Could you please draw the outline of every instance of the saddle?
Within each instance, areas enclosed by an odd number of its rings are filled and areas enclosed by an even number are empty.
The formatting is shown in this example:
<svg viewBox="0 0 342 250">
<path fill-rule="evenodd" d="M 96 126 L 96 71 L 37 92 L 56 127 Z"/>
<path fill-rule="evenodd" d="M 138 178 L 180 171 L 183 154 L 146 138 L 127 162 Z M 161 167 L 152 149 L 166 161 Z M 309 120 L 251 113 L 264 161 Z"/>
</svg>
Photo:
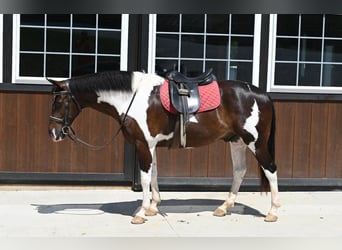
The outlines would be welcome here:
<svg viewBox="0 0 342 250">
<path fill-rule="evenodd" d="M 212 69 L 209 70 L 200 75 L 196 77 L 188 77 L 179 72 L 175 71 L 170 72 L 166 77 L 169 82 L 169 87 L 170 101 L 172 105 L 180 115 L 180 138 L 181 144 L 184 148 L 186 145 L 186 124 L 188 123 L 190 115 L 195 113 L 199 110 L 201 103 L 199 90 L 199 86 L 206 85 L 216 81 L 216 77 L 212 73 Z"/>
</svg>

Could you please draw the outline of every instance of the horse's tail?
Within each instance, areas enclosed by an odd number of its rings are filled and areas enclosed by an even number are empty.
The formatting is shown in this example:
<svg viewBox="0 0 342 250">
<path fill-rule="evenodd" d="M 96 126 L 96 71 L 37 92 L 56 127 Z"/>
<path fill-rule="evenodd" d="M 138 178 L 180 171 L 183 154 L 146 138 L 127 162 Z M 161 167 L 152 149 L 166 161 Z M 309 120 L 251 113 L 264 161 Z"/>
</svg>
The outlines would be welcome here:
<svg viewBox="0 0 342 250">
<path fill-rule="evenodd" d="M 274 164 L 275 154 L 275 131 L 276 127 L 275 116 L 275 112 L 273 103 L 271 101 L 272 111 L 272 116 L 270 132 L 268 140 L 268 150 L 271 158 L 272 164 Z M 269 181 L 268 180 L 261 166 L 259 166 L 260 174 L 260 188 L 261 192 L 266 192 L 270 191 Z"/>
</svg>

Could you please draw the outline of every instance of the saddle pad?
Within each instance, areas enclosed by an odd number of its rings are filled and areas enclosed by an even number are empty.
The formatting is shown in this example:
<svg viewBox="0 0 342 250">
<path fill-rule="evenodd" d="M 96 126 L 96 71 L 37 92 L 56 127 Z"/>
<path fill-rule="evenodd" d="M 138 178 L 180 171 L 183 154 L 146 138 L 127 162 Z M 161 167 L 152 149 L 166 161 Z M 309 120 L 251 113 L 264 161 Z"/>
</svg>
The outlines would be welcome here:
<svg viewBox="0 0 342 250">
<path fill-rule="evenodd" d="M 196 113 L 198 113 L 210 110 L 217 108 L 220 104 L 220 93 L 217 82 L 213 81 L 212 83 L 205 85 L 199 86 L 200 102 L 200 107 Z M 172 106 L 170 100 L 169 87 L 169 83 L 166 79 L 162 85 L 161 84 L 160 91 L 160 99 L 163 106 L 166 110 L 174 114 L 178 114 L 177 110 Z"/>
</svg>

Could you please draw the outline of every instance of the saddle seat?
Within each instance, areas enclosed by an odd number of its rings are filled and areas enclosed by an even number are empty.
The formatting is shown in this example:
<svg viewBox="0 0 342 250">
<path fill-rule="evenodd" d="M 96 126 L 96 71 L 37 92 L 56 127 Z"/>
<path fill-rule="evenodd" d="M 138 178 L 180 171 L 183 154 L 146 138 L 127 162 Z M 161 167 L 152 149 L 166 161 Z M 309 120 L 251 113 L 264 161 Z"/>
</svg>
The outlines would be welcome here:
<svg viewBox="0 0 342 250">
<path fill-rule="evenodd" d="M 216 80 L 216 78 L 212 73 L 212 68 L 210 68 L 210 69 L 198 76 L 194 77 L 188 77 L 181 73 L 177 71 L 173 71 L 169 73 L 166 77 L 168 80 L 173 81 L 177 83 L 185 83 L 183 84 L 193 83 L 199 85 L 205 85 L 210 83 Z"/>
</svg>

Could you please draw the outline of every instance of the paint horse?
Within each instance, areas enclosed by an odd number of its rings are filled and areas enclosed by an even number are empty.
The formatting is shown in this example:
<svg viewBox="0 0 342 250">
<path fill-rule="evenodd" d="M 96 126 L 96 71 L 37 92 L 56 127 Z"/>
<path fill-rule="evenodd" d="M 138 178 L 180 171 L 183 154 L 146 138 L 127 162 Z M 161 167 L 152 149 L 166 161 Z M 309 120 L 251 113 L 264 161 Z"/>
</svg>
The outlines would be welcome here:
<svg viewBox="0 0 342 250">
<path fill-rule="evenodd" d="M 140 165 L 141 179 L 143 194 L 142 206 L 134 216 L 131 222 L 136 225 L 146 222 L 146 216 L 152 216 L 158 213 L 157 205 L 161 202 L 157 179 L 157 169 L 156 146 L 166 146 L 170 148 L 177 148 L 181 147 L 179 132 L 179 115 L 169 112 L 161 103 L 160 91 L 166 80 L 158 75 L 139 72 L 113 71 L 108 72 L 96 73 L 60 81 L 49 80 L 53 85 L 53 96 L 52 115 L 50 116 L 49 133 L 53 140 L 57 142 L 63 140 L 71 130 L 71 124 L 83 108 L 89 107 L 112 117 L 119 122 L 125 139 L 130 143 L 135 145 Z M 226 216 L 228 208 L 233 207 L 241 184 L 246 172 L 246 148 L 250 149 L 258 161 L 260 166 L 262 192 L 269 188 L 271 192 L 271 207 L 264 221 L 272 222 L 277 220 L 277 210 L 280 205 L 278 195 L 277 170 L 273 159 L 272 144 L 274 145 L 274 114 L 273 105 L 268 96 L 256 87 L 246 82 L 229 80 L 217 82 L 220 103 L 217 108 L 192 114 L 186 126 L 186 147 L 196 147 L 206 145 L 221 139 L 230 143 L 232 156 L 233 170 L 233 180 L 231 189 L 225 202 L 214 211 L 214 216 Z M 150 190 L 152 194 L 152 200 L 150 200 Z"/>
</svg>

